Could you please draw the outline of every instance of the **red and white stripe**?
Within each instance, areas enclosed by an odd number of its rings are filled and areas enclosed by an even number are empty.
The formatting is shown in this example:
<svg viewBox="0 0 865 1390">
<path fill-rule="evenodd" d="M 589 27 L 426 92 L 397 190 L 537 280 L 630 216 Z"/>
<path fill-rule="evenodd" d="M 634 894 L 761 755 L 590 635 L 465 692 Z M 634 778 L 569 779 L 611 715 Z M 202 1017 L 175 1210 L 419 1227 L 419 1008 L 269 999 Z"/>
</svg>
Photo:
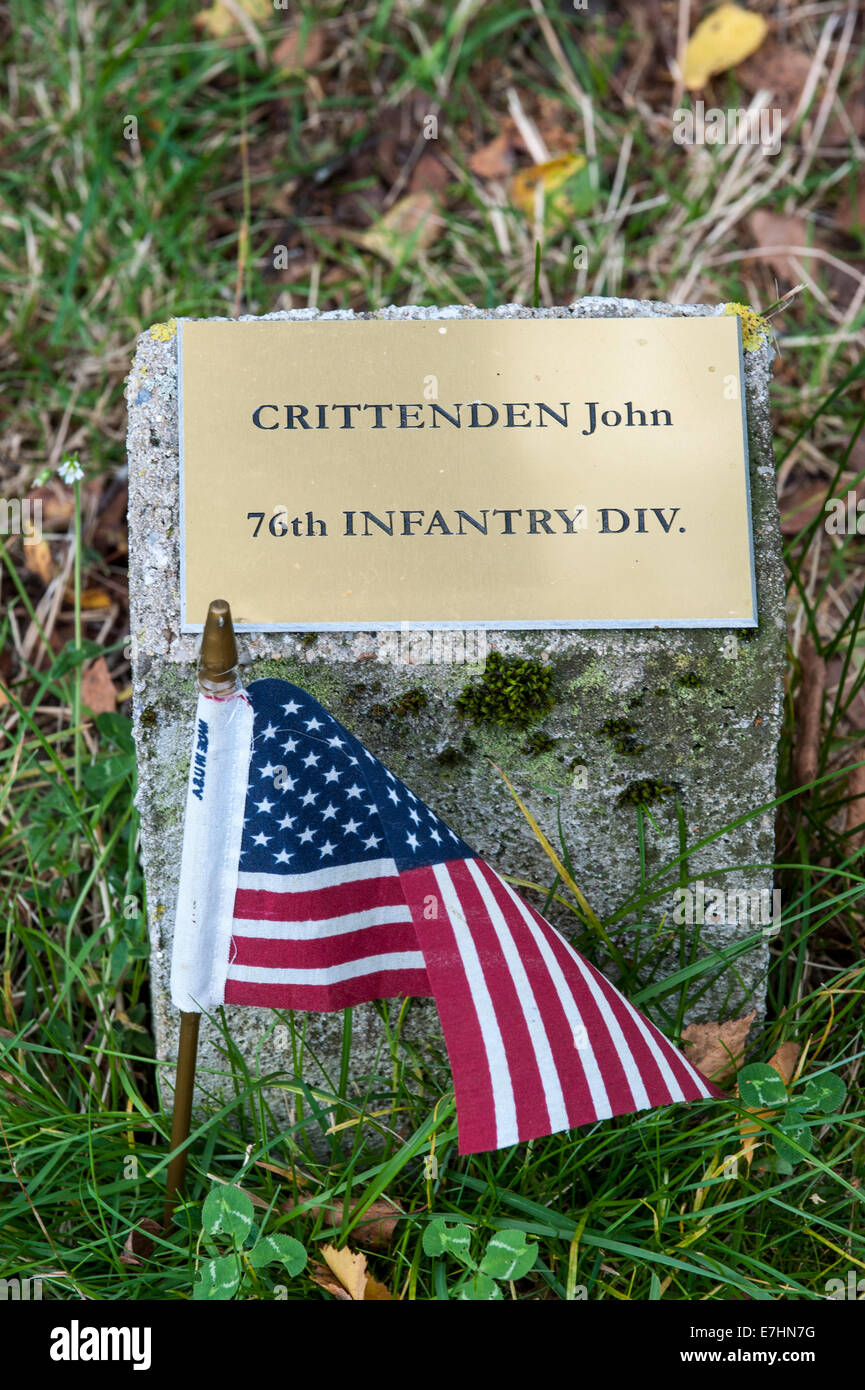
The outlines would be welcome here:
<svg viewBox="0 0 865 1390">
<path fill-rule="evenodd" d="M 335 1010 L 380 997 L 435 996 L 453 1071 L 462 1153 L 487 1151 L 643 1108 L 720 1095 L 628 1001 L 483 860 L 472 857 L 399 872 L 392 858 L 298 875 L 239 874 L 224 1002 L 316 1011 Z"/>
<path fill-rule="evenodd" d="M 430 994 L 423 956 L 394 860 L 382 859 L 298 875 L 239 874 L 224 1002 L 319 1011 L 336 1010 L 377 998 Z"/>
</svg>

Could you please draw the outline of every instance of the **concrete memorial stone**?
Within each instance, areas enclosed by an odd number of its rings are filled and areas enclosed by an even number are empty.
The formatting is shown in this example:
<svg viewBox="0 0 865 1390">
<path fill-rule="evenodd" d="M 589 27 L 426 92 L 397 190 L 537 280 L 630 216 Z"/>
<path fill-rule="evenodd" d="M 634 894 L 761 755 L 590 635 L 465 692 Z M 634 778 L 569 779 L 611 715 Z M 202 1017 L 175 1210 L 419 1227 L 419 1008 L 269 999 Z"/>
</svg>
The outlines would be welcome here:
<svg viewBox="0 0 865 1390">
<path fill-rule="evenodd" d="M 152 947 L 152 994 L 158 1053 L 170 1081 L 179 1025 L 167 988 L 196 690 L 197 635 L 210 598 L 232 603 L 245 682 L 276 674 L 307 688 L 501 872 L 548 885 L 551 867 L 494 766 L 504 769 L 552 842 L 565 841 L 583 893 L 600 917 L 621 911 L 618 927 L 653 943 L 661 975 L 681 966 L 680 939 L 698 956 L 753 936 L 748 952 L 703 978 L 692 1020 L 762 1010 L 772 911 L 773 812 L 750 815 L 773 798 L 784 672 L 785 610 L 768 400 L 772 348 L 750 329 L 733 371 L 696 343 L 729 339 L 709 324 L 686 341 L 679 322 L 726 319 L 725 308 L 586 298 L 565 309 L 390 308 L 371 315 L 293 311 L 260 319 L 184 321 L 184 369 L 179 373 L 177 323 L 156 326 L 141 336 L 128 384 L 131 639 L 142 846 Z M 468 320 L 509 326 L 497 360 L 474 344 L 459 392 L 447 389 L 447 367 L 426 359 L 417 326 L 434 320 L 440 332 Z M 269 1011 L 227 1009 L 230 1032 L 252 1067 L 269 1073 L 292 1066 Z M 385 396 L 369 362 L 335 349 L 332 325 L 371 323 L 398 388 Z M 307 1015 L 307 1081 L 339 1066 L 341 1015 Z M 605 360 L 618 396 L 586 389 L 578 363 L 536 331 L 541 324 L 578 325 L 590 383 Z M 356 1078 L 370 1073 L 383 1036 L 375 1005 L 356 1008 L 351 1065 Z M 207 1019 L 202 1024 L 198 1086 L 211 1095 L 231 1087 Z M 433 1002 L 418 999 L 409 1006 L 404 1035 L 417 1045 L 442 1044 Z M 460 491 L 438 482 L 440 456 L 498 471 L 502 490 L 493 496 L 462 466 Z M 611 320 L 646 321 L 615 382 L 618 342 L 607 332 Z M 314 390 L 327 358 L 343 363 L 345 390 Z M 235 391 L 251 408 L 236 429 L 221 403 Z M 357 469 L 363 484 L 339 491 L 333 462 Z M 395 482 L 408 451 L 415 462 L 411 496 Z M 460 536 L 461 552 L 422 550 Z M 448 350 L 463 352 L 473 333 L 456 332 Z M 566 933 L 574 920 L 552 908 L 550 918 Z M 659 344 L 651 362 L 640 360 L 638 344 Z M 719 372 L 709 392 L 699 367 Z M 404 389 L 410 361 L 419 385 Z"/>
</svg>

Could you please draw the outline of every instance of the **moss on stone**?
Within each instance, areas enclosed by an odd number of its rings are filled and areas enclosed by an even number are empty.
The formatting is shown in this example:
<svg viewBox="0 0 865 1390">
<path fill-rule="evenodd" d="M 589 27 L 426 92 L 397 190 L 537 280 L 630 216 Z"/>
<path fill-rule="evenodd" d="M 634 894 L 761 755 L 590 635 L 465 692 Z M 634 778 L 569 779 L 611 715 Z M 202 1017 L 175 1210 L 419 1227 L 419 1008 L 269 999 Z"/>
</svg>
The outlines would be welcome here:
<svg viewBox="0 0 865 1390">
<path fill-rule="evenodd" d="M 522 748 L 522 752 L 528 756 L 535 757 L 552 750 L 559 741 L 543 730 L 529 732 L 525 743 Z"/>
<path fill-rule="evenodd" d="M 644 778 L 629 783 L 617 799 L 617 805 L 622 806 L 643 806 L 652 804 L 675 792 L 676 788 L 675 784 L 664 782 L 657 778 Z"/>
<path fill-rule="evenodd" d="M 390 703 L 389 709 L 392 714 L 399 717 L 420 713 L 428 705 L 428 695 L 421 687 L 415 687 L 394 698 Z"/>
<path fill-rule="evenodd" d="M 504 727 L 525 728 L 537 722 L 552 709 L 555 701 L 552 691 L 554 670 L 538 661 L 503 655 L 495 651 L 489 654 L 482 678 L 465 685 L 456 700 L 457 713 L 478 722 L 488 722 Z"/>
<path fill-rule="evenodd" d="M 619 717 L 605 720 L 598 731 L 611 739 L 616 752 L 623 756 L 638 756 L 646 751 L 646 745 L 639 742 L 635 736 L 636 730 L 634 724 L 627 718 Z"/>
</svg>

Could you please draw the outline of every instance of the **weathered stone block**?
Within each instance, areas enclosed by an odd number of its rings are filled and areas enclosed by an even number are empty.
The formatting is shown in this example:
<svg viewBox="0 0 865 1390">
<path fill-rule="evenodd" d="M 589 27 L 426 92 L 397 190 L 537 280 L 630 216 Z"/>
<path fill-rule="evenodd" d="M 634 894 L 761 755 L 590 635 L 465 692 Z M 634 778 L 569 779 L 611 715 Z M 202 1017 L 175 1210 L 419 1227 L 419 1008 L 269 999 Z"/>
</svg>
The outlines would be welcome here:
<svg viewBox="0 0 865 1390">
<path fill-rule="evenodd" d="M 504 768 L 554 844 L 558 839 L 558 815 L 581 889 L 601 917 L 616 911 L 640 888 L 639 801 L 652 811 L 644 820 L 644 874 L 649 879 L 688 846 L 687 873 L 755 898 L 772 892 L 773 812 L 737 822 L 773 798 L 782 704 L 785 639 L 785 605 L 768 400 L 771 347 L 744 353 L 759 629 L 747 634 L 705 629 L 618 631 L 514 631 L 489 633 L 489 650 L 522 656 L 553 670 L 552 709 L 528 731 L 462 716 L 458 705 L 470 674 L 461 664 L 385 661 L 375 634 L 243 634 L 239 642 L 245 680 L 277 674 L 306 687 L 503 873 L 548 885 L 550 866 L 491 763 Z M 159 1059 L 170 1062 L 175 1054 L 178 1020 L 168 996 L 168 975 L 194 707 L 197 637 L 180 633 L 177 378 L 176 336 L 171 324 L 142 334 L 129 380 L 130 581 L 135 735 L 138 752 L 142 843 L 152 947 L 152 993 Z M 678 306 L 642 301 L 583 299 L 570 307 L 533 311 L 512 304 L 495 310 L 398 308 L 380 311 L 378 318 L 697 316 L 721 313 L 723 307 Z M 764 942 L 717 976 L 688 1014 L 692 1019 L 763 1010 L 768 945 Z M 230 1031 L 252 1066 L 270 1072 L 291 1064 L 272 1038 L 261 1045 L 274 1020 L 266 1010 L 228 1009 Z M 661 877 L 662 895 L 621 919 L 620 929 L 639 920 L 660 934 L 667 971 L 679 967 L 681 928 L 670 926 L 679 868 Z M 368 1073 L 382 1038 L 374 1005 L 355 1009 L 353 1064 L 356 1077 Z M 312 1051 L 337 1071 L 341 1016 L 309 1015 L 306 1029 Z M 712 951 L 755 929 L 744 921 L 736 920 L 686 928 L 686 939 L 699 951 Z M 226 1066 L 203 1022 L 200 1079 L 205 1091 L 218 1091 Z M 442 1044 L 431 1000 L 411 1004 L 405 1035 Z M 298 311 L 269 316 L 287 321 L 350 316 Z M 565 932 L 574 919 L 553 909 L 550 915 Z M 310 1062 L 307 1080 L 320 1083 L 319 1070 Z M 700 439 L 694 439 L 694 468 L 700 468 Z M 495 662 L 485 676 L 495 686 Z"/>
</svg>

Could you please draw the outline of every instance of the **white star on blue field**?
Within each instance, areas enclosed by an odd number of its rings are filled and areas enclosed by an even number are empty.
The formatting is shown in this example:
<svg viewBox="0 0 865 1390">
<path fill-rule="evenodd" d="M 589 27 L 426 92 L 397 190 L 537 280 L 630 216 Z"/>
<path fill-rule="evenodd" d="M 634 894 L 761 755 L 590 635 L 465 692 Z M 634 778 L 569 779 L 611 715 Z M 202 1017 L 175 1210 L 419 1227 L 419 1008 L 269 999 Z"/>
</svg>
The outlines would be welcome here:
<svg viewBox="0 0 865 1390">
<path fill-rule="evenodd" d="M 297 874 L 391 857 L 400 871 L 459 858 L 473 858 L 475 852 L 308 693 L 284 680 L 268 678 L 252 682 L 245 690 L 254 710 L 253 736 L 239 870 L 244 873 Z"/>
</svg>

